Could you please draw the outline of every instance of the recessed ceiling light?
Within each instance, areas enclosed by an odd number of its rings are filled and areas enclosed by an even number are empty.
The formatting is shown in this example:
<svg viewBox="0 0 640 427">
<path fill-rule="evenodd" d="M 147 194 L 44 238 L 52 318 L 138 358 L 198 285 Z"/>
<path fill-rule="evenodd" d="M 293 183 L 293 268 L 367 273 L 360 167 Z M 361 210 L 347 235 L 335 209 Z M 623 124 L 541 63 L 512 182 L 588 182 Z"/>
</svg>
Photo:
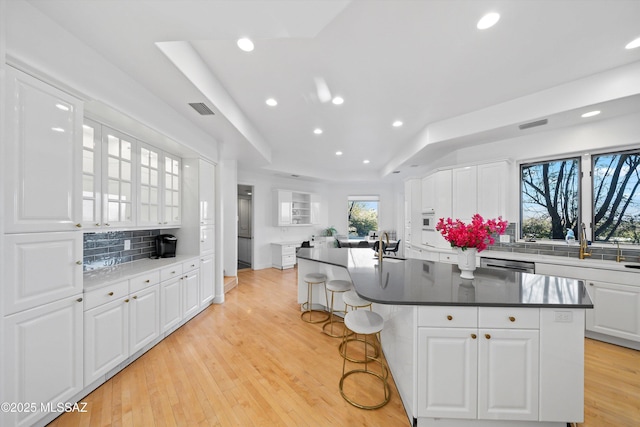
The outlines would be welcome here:
<svg viewBox="0 0 640 427">
<path fill-rule="evenodd" d="M 497 13 L 493 12 L 485 14 L 477 23 L 477 28 L 481 30 L 487 29 L 493 26 L 499 21 L 500 17 L 501 16 Z"/>
<path fill-rule="evenodd" d="M 252 192 L 247 192 L 247 195 L 252 195 Z"/>
<path fill-rule="evenodd" d="M 397 120 L 392 123 L 393 128 L 394 127 L 401 127 L 403 124 L 403 122 L 399 120 Z"/>
<path fill-rule="evenodd" d="M 274 107 L 278 105 L 278 101 L 273 98 L 270 98 L 265 101 L 265 103 L 269 106 Z"/>
<path fill-rule="evenodd" d="M 336 151 L 335 155 L 336 154 L 338 156 L 344 155 L 343 154 L 343 152 L 341 151 Z"/>
<path fill-rule="evenodd" d="M 323 133 L 323 130 L 319 128 L 315 128 L 317 129 L 314 129 L 313 133 L 317 135 L 319 135 Z"/>
<path fill-rule="evenodd" d="M 332 103 L 336 105 L 340 105 L 344 103 L 344 99 L 342 97 L 338 96 L 337 96 L 332 99 Z"/>
<path fill-rule="evenodd" d="M 237 46 L 242 50 L 246 52 L 250 52 L 254 50 L 254 45 L 252 41 L 248 38 L 241 38 L 237 40 Z"/>
<path fill-rule="evenodd" d="M 627 49 L 632 49 L 640 47 L 640 37 L 637 38 L 630 42 L 624 47 Z"/>
<path fill-rule="evenodd" d="M 366 159 L 364 160 L 363 161 L 364 164 L 369 164 L 370 162 L 370 160 Z"/>
<path fill-rule="evenodd" d="M 601 113 L 600 111 L 596 110 L 594 111 L 592 111 L 582 114 L 581 117 L 586 118 L 595 116 Z"/>
</svg>

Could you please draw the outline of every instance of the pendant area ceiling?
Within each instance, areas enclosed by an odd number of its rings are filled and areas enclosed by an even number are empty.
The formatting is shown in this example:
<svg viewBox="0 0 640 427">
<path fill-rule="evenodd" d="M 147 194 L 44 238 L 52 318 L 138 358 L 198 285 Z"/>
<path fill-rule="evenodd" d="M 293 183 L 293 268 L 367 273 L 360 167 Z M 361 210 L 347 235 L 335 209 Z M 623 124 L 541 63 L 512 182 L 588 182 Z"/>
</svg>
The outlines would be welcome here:
<svg viewBox="0 0 640 427">
<path fill-rule="evenodd" d="M 465 115 L 595 74 L 640 61 L 640 49 L 626 50 L 623 45 L 640 35 L 640 0 L 577 0 L 497 1 L 470 0 L 412 1 L 197 1 L 29 0 L 31 4 L 139 82 L 221 143 L 221 158 L 236 158 L 241 169 L 257 169 L 321 180 L 377 180 L 393 176 L 392 171 L 424 160 L 425 153 L 415 139 L 431 124 Z M 502 15 L 495 27 L 481 31 L 476 28 L 477 21 L 490 10 Z M 240 37 L 251 37 L 256 48 L 251 52 L 240 51 L 235 42 Z M 200 116 L 188 103 L 204 102 L 216 115 Z M 510 130 L 491 133 L 491 138 L 511 137 Z M 455 146 L 482 142 L 471 135 Z M 329 99 L 340 95 L 345 103 L 335 106 Z M 446 145 L 440 144 L 432 154 L 447 152 Z M 268 97 L 277 100 L 277 107 L 265 105 Z M 398 119 L 403 126 L 391 126 Z"/>
</svg>

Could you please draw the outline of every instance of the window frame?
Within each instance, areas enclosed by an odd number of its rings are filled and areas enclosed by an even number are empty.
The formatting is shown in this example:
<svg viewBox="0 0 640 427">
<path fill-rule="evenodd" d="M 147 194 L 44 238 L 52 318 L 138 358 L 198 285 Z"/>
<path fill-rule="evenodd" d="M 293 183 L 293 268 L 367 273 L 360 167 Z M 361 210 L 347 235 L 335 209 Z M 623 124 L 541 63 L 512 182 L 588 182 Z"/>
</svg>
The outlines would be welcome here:
<svg viewBox="0 0 640 427">
<path fill-rule="evenodd" d="M 380 229 L 380 225 L 381 201 L 379 195 L 348 195 L 347 198 L 347 209 L 350 202 L 377 202 L 377 225 L 378 229 L 374 231 L 378 231 Z M 346 221 L 347 219 L 346 235 L 349 240 L 362 240 L 358 237 L 357 239 L 350 236 L 349 229 L 350 225 L 349 216 L 347 215 Z M 366 239 L 366 236 L 362 238 L 362 239 Z"/>
</svg>

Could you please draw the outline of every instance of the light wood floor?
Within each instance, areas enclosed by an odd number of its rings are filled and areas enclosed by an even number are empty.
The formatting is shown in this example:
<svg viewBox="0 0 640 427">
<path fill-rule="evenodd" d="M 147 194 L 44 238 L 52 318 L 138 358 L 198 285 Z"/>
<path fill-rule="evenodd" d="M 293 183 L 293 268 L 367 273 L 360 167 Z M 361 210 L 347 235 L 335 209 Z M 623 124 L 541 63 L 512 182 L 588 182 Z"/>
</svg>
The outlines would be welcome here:
<svg viewBox="0 0 640 427">
<path fill-rule="evenodd" d="M 410 425 L 394 385 L 390 403 L 380 409 L 371 411 L 358 409 L 344 402 L 337 387 L 343 364 L 337 350 L 338 340 L 322 334 L 319 326 L 301 322 L 296 297 L 297 289 L 296 270 L 239 271 L 239 286 L 228 293 L 224 304 L 210 307 L 84 399 L 89 413 L 67 413 L 55 420 L 50 426 L 222 426 L 406 426 Z M 635 427 L 640 425 L 640 352 L 586 339 L 585 423 L 586 427 Z"/>
</svg>

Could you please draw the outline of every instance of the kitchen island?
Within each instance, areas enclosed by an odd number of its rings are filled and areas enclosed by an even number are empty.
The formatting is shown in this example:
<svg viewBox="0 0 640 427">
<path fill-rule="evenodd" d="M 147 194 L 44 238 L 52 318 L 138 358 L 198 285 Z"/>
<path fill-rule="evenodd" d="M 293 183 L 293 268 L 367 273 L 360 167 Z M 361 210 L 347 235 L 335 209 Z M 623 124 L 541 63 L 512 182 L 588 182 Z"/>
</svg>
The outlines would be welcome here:
<svg viewBox="0 0 640 427">
<path fill-rule="evenodd" d="M 460 270 L 455 265 L 411 259 L 384 258 L 381 264 L 370 249 L 302 249 L 298 252 L 299 302 L 306 301 L 306 287 L 302 279 L 308 272 L 323 272 L 331 279 L 350 279 L 359 296 L 374 302 L 374 310 L 382 314 L 386 322 L 381 335 L 383 350 L 411 424 L 415 426 L 564 426 L 569 422 L 581 422 L 583 418 L 584 384 L 584 334 L 585 310 L 594 307 L 582 281 L 558 277 L 478 268 L 473 280 L 460 279 Z M 314 301 L 324 301 L 319 292 Z"/>
</svg>

